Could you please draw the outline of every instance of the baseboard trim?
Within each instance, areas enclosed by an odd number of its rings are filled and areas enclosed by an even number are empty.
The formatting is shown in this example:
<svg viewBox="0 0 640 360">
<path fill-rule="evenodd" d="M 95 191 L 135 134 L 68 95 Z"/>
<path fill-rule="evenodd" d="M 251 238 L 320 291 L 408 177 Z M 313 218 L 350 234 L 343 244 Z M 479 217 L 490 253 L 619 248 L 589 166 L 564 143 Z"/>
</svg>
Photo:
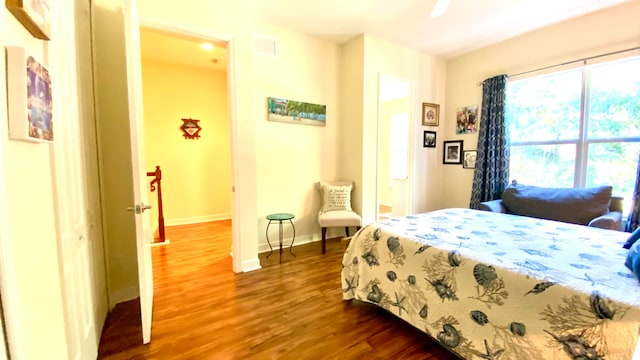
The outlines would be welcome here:
<svg viewBox="0 0 640 360">
<path fill-rule="evenodd" d="M 302 236 L 296 236 L 293 247 L 314 242 L 318 242 L 321 240 L 316 237 L 318 236 L 310 235 L 306 235 Z M 259 244 L 258 251 L 260 253 L 268 252 L 271 251 L 267 242 L 265 238 L 264 242 Z M 279 239 L 270 239 L 272 246 L 274 250 L 279 249 Z M 283 248 L 289 248 L 291 243 L 291 238 L 283 238 Z"/>
<path fill-rule="evenodd" d="M 242 262 L 241 268 L 242 272 L 248 272 L 258 270 L 262 268 L 260 264 L 260 260 L 258 258 L 254 259 Z"/>
<path fill-rule="evenodd" d="M 172 226 L 192 224 L 207 222 L 224 220 L 228 220 L 232 218 L 232 213 L 224 213 L 222 214 L 213 214 L 200 216 L 180 218 L 169 219 L 165 219 L 165 226 Z"/>
<path fill-rule="evenodd" d="M 110 312 L 114 308 L 116 304 L 123 302 L 128 301 L 135 299 L 139 297 L 139 290 L 137 286 L 136 287 L 132 287 L 120 289 L 109 294 L 109 302 Z"/>
</svg>

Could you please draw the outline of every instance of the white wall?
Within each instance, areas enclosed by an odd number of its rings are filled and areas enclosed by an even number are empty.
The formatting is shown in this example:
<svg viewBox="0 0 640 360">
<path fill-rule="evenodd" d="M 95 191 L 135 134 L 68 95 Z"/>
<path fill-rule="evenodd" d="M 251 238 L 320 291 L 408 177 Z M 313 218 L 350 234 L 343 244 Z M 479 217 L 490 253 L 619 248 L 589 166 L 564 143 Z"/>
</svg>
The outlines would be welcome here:
<svg viewBox="0 0 640 360">
<path fill-rule="evenodd" d="M 356 190 L 353 195 L 354 209 L 363 215 L 363 223 L 367 224 L 375 220 L 376 206 L 376 169 L 379 76 L 383 73 L 410 82 L 416 91 L 416 98 L 412 99 L 410 125 L 412 136 L 410 147 L 413 159 L 411 192 L 412 196 L 411 213 L 418 213 L 438 208 L 440 203 L 439 188 L 441 182 L 437 153 L 432 149 L 422 147 L 423 129 L 438 130 L 444 127 L 422 127 L 421 122 L 421 102 L 443 103 L 444 97 L 444 70 L 446 66 L 443 60 L 364 34 L 353 39 L 342 46 L 342 92 L 344 125 L 342 141 L 344 145 L 342 164 L 344 177 L 356 181 Z"/>
<path fill-rule="evenodd" d="M 442 188 L 443 182 L 441 165 L 442 161 L 442 143 L 445 138 L 445 116 L 444 111 L 446 104 L 445 96 L 447 64 L 445 60 L 425 54 L 420 54 L 418 82 L 419 86 L 418 100 L 419 104 L 418 116 L 421 125 L 422 107 L 422 102 L 433 103 L 440 105 L 439 126 L 418 126 L 414 140 L 415 144 L 413 204 L 413 213 L 421 213 L 442 208 L 443 196 Z M 436 131 L 436 148 L 423 148 L 423 142 L 424 130 Z"/>
<path fill-rule="evenodd" d="M 362 215 L 362 204 L 363 192 L 362 188 L 363 178 L 363 140 L 362 131 L 364 115 L 364 79 L 365 35 L 359 35 L 342 46 L 341 55 L 341 75 L 340 104 L 343 121 L 340 127 L 341 137 L 338 143 L 339 153 L 344 154 L 341 160 L 341 180 L 354 180 L 355 186 L 352 192 L 352 209 Z M 375 172 L 369 175 L 375 178 Z"/>
<path fill-rule="evenodd" d="M 433 149 L 422 147 L 423 130 L 428 128 L 421 126 L 421 102 L 439 102 L 443 100 L 443 81 L 442 74 L 445 66 L 443 61 L 436 57 L 423 54 L 411 49 L 397 45 L 365 34 L 364 63 L 365 67 L 364 76 L 362 140 L 363 138 L 362 175 L 363 180 L 362 193 L 363 223 L 374 221 L 376 188 L 375 184 L 378 104 L 378 78 L 380 73 L 388 74 L 407 81 L 412 84 L 417 91 L 412 107 L 410 126 L 413 137 L 410 144 L 413 160 L 413 178 L 410 184 L 412 193 L 411 213 L 415 213 L 427 211 L 437 206 L 439 200 L 434 187 L 439 181 L 437 176 L 432 177 L 438 168 L 436 160 L 433 156 Z"/>
<path fill-rule="evenodd" d="M 340 180 L 339 165 L 341 155 L 336 145 L 340 136 L 340 126 L 343 121 L 339 109 L 339 71 L 340 47 L 333 43 L 273 26 L 261 25 L 254 31 L 275 39 L 278 43 L 276 56 L 255 55 L 254 60 L 254 82 L 253 101 L 256 136 L 258 228 L 265 229 L 267 225 L 266 216 L 271 213 L 286 212 L 295 214 L 296 244 L 320 239 L 320 228 L 317 222 L 317 214 L 320 207 L 320 196 L 314 184 L 322 180 Z M 267 121 L 267 97 L 277 97 L 327 106 L 326 127 Z M 259 234 L 260 250 L 269 250 L 265 235 L 263 231 Z M 277 227 L 270 227 L 269 241 L 277 243 L 278 234 Z M 285 227 L 286 244 L 292 235 L 289 227 Z"/>
<path fill-rule="evenodd" d="M 477 83 L 499 74 L 513 74 L 587 57 L 640 45 L 640 21 L 640 2 L 634 1 L 606 10 L 578 18 L 529 33 L 448 61 L 446 75 L 446 98 L 444 134 L 446 138 L 452 140 L 459 139 L 464 141 L 464 148 L 471 150 L 477 147 L 477 134 L 461 135 L 455 134 L 455 112 L 457 107 L 477 104 L 481 105 L 482 88 Z M 469 207 L 473 171 L 465 169 L 458 165 L 440 165 L 444 178 L 442 207 Z"/>
<path fill-rule="evenodd" d="M 5 187 L 0 191 L 2 206 L 2 257 L 3 271 L 10 267 L 11 273 L 3 272 L 2 284 L 4 309 L 9 330 L 8 335 L 12 344 L 12 359 L 66 358 L 67 351 L 62 296 L 62 289 L 56 232 L 54 192 L 53 184 L 54 175 L 52 162 L 54 158 L 51 144 L 9 140 L 7 130 L 6 77 L 4 47 L 8 45 L 25 47 L 52 71 L 58 67 L 51 55 L 66 33 L 52 32 L 52 41 L 46 42 L 33 38 L 3 5 L 0 15 L 0 47 L 4 50 L 0 60 L 0 98 L 3 104 L 0 108 L 0 118 L 2 122 L 0 129 L 0 165 Z M 53 118 L 70 115 L 53 106 Z M 55 81 L 65 81 L 52 72 L 52 83 L 55 88 Z M 68 104 L 78 106 L 77 99 L 69 99 Z M 64 54 L 56 59 L 63 61 Z"/>
</svg>

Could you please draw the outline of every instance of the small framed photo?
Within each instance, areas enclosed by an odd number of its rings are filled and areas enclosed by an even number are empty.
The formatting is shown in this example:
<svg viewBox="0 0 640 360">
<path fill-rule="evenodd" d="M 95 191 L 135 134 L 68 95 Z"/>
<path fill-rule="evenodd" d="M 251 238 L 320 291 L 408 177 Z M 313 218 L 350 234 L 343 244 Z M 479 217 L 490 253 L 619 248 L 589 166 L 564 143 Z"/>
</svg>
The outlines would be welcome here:
<svg viewBox="0 0 640 360">
<path fill-rule="evenodd" d="M 439 105 L 430 103 L 422 103 L 422 126 L 439 126 Z"/>
<path fill-rule="evenodd" d="M 443 156 L 443 164 L 462 164 L 463 140 L 455 140 L 453 141 L 444 141 Z"/>
<path fill-rule="evenodd" d="M 467 151 L 463 151 L 463 168 L 468 169 L 475 169 L 475 167 L 477 152 L 476 150 L 465 150 Z"/>
<path fill-rule="evenodd" d="M 423 146 L 423 147 L 428 148 L 435 148 L 436 146 L 436 132 L 434 131 L 424 131 Z"/>
</svg>

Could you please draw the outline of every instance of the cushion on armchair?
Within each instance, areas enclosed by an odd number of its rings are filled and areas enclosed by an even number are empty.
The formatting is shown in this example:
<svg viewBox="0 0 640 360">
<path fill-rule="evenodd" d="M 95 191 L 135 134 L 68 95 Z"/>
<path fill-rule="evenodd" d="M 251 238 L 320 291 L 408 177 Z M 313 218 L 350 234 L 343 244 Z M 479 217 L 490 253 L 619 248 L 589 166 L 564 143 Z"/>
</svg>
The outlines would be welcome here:
<svg viewBox="0 0 640 360">
<path fill-rule="evenodd" d="M 329 183 L 321 182 L 317 184 L 322 195 L 322 207 L 320 211 L 321 214 L 332 211 L 352 211 L 351 204 L 351 200 L 352 182 L 337 182 Z"/>
<path fill-rule="evenodd" d="M 588 225 L 593 219 L 608 213 L 612 190 L 612 186 L 605 186 L 589 188 L 554 188 L 540 187 L 517 184 L 506 188 L 502 195 L 502 204 L 509 213 L 520 215 L 584 225 Z M 603 222 L 609 221 L 605 219 Z"/>
</svg>

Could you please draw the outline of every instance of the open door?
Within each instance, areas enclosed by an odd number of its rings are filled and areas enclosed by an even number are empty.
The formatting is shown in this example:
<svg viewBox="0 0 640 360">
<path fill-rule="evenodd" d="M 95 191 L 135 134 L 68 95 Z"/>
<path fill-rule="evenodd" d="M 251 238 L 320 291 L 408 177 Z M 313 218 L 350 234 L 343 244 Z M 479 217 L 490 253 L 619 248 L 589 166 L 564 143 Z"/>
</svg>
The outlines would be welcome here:
<svg viewBox="0 0 640 360">
<path fill-rule="evenodd" d="M 124 0 L 120 6 L 111 0 L 91 0 L 94 86 L 95 91 L 96 129 L 99 165 L 102 218 L 107 271 L 107 284 L 110 308 L 121 302 L 140 299 L 143 342 L 148 343 L 151 337 L 151 325 L 153 298 L 153 284 L 151 254 L 151 243 L 153 236 L 151 228 L 150 214 L 147 210 L 148 198 L 144 148 L 142 86 L 141 64 L 139 42 L 139 24 L 135 0 Z"/>
<path fill-rule="evenodd" d="M 128 98 L 131 147 L 131 157 L 133 190 L 134 198 L 129 210 L 135 213 L 136 241 L 140 299 L 143 343 L 149 343 L 151 338 L 151 331 L 153 300 L 153 281 L 151 251 L 151 244 L 153 240 L 153 234 L 151 228 L 150 213 L 144 211 L 150 209 L 146 185 L 147 181 L 144 150 L 142 79 L 140 50 L 139 21 L 135 0 L 124 0 L 123 11 Z"/>
</svg>

